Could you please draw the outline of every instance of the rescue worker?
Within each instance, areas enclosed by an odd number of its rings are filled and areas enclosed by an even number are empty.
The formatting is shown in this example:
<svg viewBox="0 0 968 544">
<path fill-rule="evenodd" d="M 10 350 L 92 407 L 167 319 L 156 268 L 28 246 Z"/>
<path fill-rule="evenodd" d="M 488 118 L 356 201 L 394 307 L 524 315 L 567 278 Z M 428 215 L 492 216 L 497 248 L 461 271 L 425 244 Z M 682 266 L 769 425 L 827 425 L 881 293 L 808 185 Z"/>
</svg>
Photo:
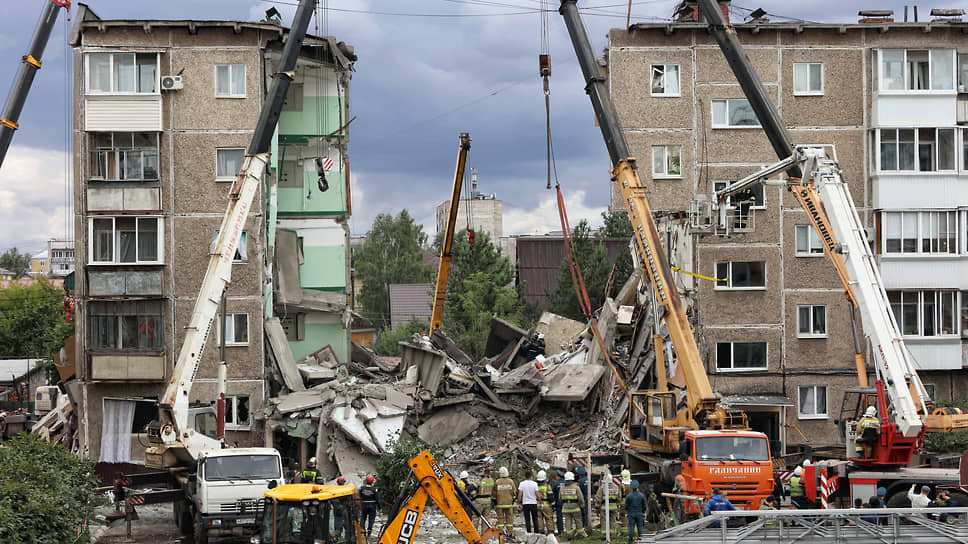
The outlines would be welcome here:
<svg viewBox="0 0 968 544">
<path fill-rule="evenodd" d="M 627 514 L 628 520 L 628 540 L 629 544 L 633 543 L 633 538 L 640 538 L 643 534 L 646 505 L 646 499 L 645 495 L 638 491 L 640 483 L 636 480 L 631 480 L 630 485 L 630 492 L 625 498 L 624 508 Z M 637 536 L 633 533 L 637 530 Z"/>
<path fill-rule="evenodd" d="M 317 483 L 318 476 L 317 467 L 317 461 L 316 457 L 312 457 L 308 460 L 307 467 L 301 472 L 301 483 Z"/>
<path fill-rule="evenodd" d="M 361 529 L 365 528 L 367 537 L 371 536 L 372 530 L 376 517 L 377 509 L 380 499 L 378 490 L 374 487 L 374 476 L 368 474 L 365 479 L 365 483 L 359 491 L 359 495 L 361 506 Z"/>
<path fill-rule="evenodd" d="M 794 475 L 790 481 L 790 490 L 791 504 L 798 509 L 809 509 L 811 506 L 805 495 L 804 484 L 802 478 L 803 469 L 798 465 L 794 470 Z"/>
<path fill-rule="evenodd" d="M 857 425 L 856 431 L 855 446 L 858 458 L 870 458 L 872 449 L 877 440 L 880 430 L 880 422 L 877 416 L 876 406 L 869 406 L 860 420 Z"/>
<path fill-rule="evenodd" d="M 621 480 L 621 484 L 620 488 L 621 492 L 621 497 L 624 499 L 631 491 L 631 475 L 629 469 L 623 469 L 620 474 Z M 624 527 L 627 523 L 627 518 L 625 508 L 618 508 L 618 524 Z"/>
<path fill-rule="evenodd" d="M 578 478 L 578 485 L 581 491 L 583 499 L 583 527 L 587 527 L 589 523 L 590 505 L 590 500 L 588 488 L 588 478 L 586 469 L 582 466 L 578 466 L 575 471 Z"/>
<path fill-rule="evenodd" d="M 495 481 L 490 476 L 491 470 L 486 465 L 483 469 L 483 476 L 477 484 L 477 493 L 474 499 L 474 503 L 481 516 L 478 524 L 479 528 L 479 532 L 484 532 L 486 525 L 483 520 L 487 519 L 489 523 L 494 523 L 494 517 L 492 507 L 493 494 Z"/>
<path fill-rule="evenodd" d="M 537 473 L 538 495 L 538 532 L 544 534 L 551 534 L 555 533 L 555 523 L 553 505 L 554 493 L 553 495 L 552 486 L 548 484 L 546 471 L 542 470 Z"/>
<path fill-rule="evenodd" d="M 564 520 L 562 512 L 562 502 L 560 496 L 560 489 L 564 482 L 563 478 L 565 474 L 560 469 L 556 469 L 555 474 L 555 480 L 552 486 L 552 490 L 554 501 L 556 520 L 556 534 L 561 535 L 564 531 Z"/>
<path fill-rule="evenodd" d="M 495 481 L 494 490 L 494 500 L 497 513 L 497 527 L 507 536 L 513 536 L 513 506 L 517 490 L 514 481 L 509 477 L 509 473 L 507 468 L 503 466 L 499 468 L 499 478 Z"/>
<path fill-rule="evenodd" d="M 707 516 L 716 511 L 732 511 L 736 510 L 735 506 L 731 503 L 719 489 L 713 489 L 713 497 L 708 501 L 703 510 L 703 514 Z M 718 520 L 711 523 L 709 527 L 720 527 L 720 523 Z"/>
<path fill-rule="evenodd" d="M 457 487 L 462 491 L 463 491 L 469 501 L 473 501 L 477 494 L 477 486 L 470 481 L 470 477 L 468 472 L 465 470 L 459 474 L 459 479 L 457 482 Z M 469 503 L 465 503 L 463 500 L 461 501 L 465 511 L 470 518 L 473 514 Z"/>
<path fill-rule="evenodd" d="M 564 476 L 564 483 L 559 490 L 559 494 L 562 504 L 562 513 L 567 529 L 563 534 L 566 538 L 573 537 L 588 537 L 583 524 L 584 501 L 579 487 L 575 480 L 575 475 L 571 472 L 566 472 Z"/>
<path fill-rule="evenodd" d="M 617 519 L 617 513 L 622 496 L 620 486 L 611 481 L 611 476 L 607 471 L 603 477 L 595 496 L 595 506 L 599 512 L 600 528 L 604 533 L 606 522 L 605 524 L 606 517 L 608 518 L 609 528 L 612 532 L 618 528 Z M 608 497 L 608 508 L 607 511 L 605 502 L 606 493 Z"/>
<path fill-rule="evenodd" d="M 344 477 L 340 476 L 341 477 L 338 477 L 336 481 L 337 485 L 341 486 L 346 484 L 346 480 Z"/>
</svg>

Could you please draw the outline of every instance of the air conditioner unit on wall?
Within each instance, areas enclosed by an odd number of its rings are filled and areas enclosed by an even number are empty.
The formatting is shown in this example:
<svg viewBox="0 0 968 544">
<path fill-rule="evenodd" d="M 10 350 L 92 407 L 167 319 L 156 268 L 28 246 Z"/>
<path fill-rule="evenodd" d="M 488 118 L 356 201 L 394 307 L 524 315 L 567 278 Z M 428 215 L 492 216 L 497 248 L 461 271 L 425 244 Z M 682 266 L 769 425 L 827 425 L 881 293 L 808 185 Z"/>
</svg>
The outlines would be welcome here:
<svg viewBox="0 0 968 544">
<path fill-rule="evenodd" d="M 177 75 L 173 76 L 161 76 L 161 89 L 166 91 L 175 90 L 179 90 L 183 88 L 183 81 L 182 76 Z"/>
</svg>

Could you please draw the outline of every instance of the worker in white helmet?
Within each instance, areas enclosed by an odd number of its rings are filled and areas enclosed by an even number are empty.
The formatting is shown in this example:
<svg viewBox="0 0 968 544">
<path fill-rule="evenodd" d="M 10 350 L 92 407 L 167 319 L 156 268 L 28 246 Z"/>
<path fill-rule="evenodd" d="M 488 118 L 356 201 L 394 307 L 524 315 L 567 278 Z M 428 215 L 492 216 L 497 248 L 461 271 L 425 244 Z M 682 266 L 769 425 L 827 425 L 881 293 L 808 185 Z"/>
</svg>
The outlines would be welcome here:
<svg viewBox="0 0 968 544">
<path fill-rule="evenodd" d="M 562 502 L 562 513 L 564 518 L 565 530 L 564 534 L 566 538 L 587 537 L 583 522 L 584 501 L 579 487 L 575 480 L 575 474 L 569 471 L 564 476 L 565 482 L 561 487 L 559 491 L 559 496 Z"/>
<path fill-rule="evenodd" d="M 547 474 L 545 470 L 540 470 L 537 474 L 536 478 L 538 487 L 538 532 L 542 534 L 551 534 L 555 533 L 554 507 L 553 493 L 551 484 L 547 480 Z"/>
<path fill-rule="evenodd" d="M 507 468 L 503 466 L 499 468 L 499 477 L 495 482 L 494 490 L 497 515 L 497 526 L 505 535 L 509 537 L 513 536 L 513 507 L 517 488 L 514 482 L 509 476 L 509 472 Z"/>
<path fill-rule="evenodd" d="M 317 461 L 316 457 L 312 457 L 308 460 L 306 468 L 302 471 L 301 478 L 302 483 L 317 483 L 319 476 L 317 469 Z"/>
<path fill-rule="evenodd" d="M 873 406 L 869 406 L 866 410 L 863 417 L 859 421 L 856 429 L 855 448 L 858 458 L 866 459 L 871 457 L 873 447 L 877 441 L 880 431 L 881 424 L 877 416 L 877 409 Z"/>
</svg>

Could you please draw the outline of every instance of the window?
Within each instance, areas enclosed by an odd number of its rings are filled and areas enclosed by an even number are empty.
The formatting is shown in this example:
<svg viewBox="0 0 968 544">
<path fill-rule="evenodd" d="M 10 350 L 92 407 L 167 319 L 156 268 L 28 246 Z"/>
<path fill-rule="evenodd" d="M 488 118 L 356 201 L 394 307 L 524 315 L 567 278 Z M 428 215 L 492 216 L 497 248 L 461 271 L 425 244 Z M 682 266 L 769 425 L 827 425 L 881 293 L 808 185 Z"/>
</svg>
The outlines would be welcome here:
<svg viewBox="0 0 968 544">
<path fill-rule="evenodd" d="M 241 148 L 221 148 L 216 150 L 216 157 L 217 161 L 216 170 L 216 181 L 234 181 L 235 177 L 241 169 L 244 156 L 245 150 Z"/>
<path fill-rule="evenodd" d="M 823 245 L 821 240 L 815 229 L 812 225 L 795 225 L 796 252 L 796 256 L 822 256 L 824 253 Z"/>
<path fill-rule="evenodd" d="M 718 370 L 766 370 L 767 366 L 766 359 L 766 342 L 720 342 L 716 343 L 717 355 L 716 365 Z"/>
<path fill-rule="evenodd" d="M 716 289 L 761 289 L 765 288 L 765 262 L 761 261 L 729 261 L 716 263 L 716 278 L 718 278 L 716 285 Z"/>
<path fill-rule="evenodd" d="M 794 95 L 822 95 L 824 92 L 823 79 L 823 63 L 793 63 L 793 73 Z"/>
<path fill-rule="evenodd" d="M 665 146 L 652 146 L 653 178 L 676 178 L 681 177 L 681 146 L 677 145 L 669 145 Z"/>
<path fill-rule="evenodd" d="M 158 92 L 158 75 L 159 53 L 126 53 L 118 52 L 116 53 L 91 53 L 87 55 L 87 92 L 93 94 L 152 94 Z"/>
<path fill-rule="evenodd" d="M 215 96 L 221 98 L 246 98 L 246 66 L 242 64 L 215 65 Z"/>
<path fill-rule="evenodd" d="M 147 217 L 125 216 L 114 217 L 96 216 L 89 219 L 90 244 L 89 259 L 90 264 L 161 264 L 163 260 L 163 226 L 160 217 Z"/>
<path fill-rule="evenodd" d="M 952 171 L 956 169 L 956 158 L 954 128 L 898 128 L 896 129 L 878 129 L 880 162 L 880 171 L 918 171 L 922 172 L 941 171 Z"/>
<path fill-rule="evenodd" d="M 936 384 L 923 383 L 922 385 L 924 386 L 929 398 L 933 399 L 937 399 L 936 394 Z"/>
<path fill-rule="evenodd" d="M 249 340 L 248 327 L 248 313 L 236 313 L 234 314 L 227 314 L 226 323 L 226 346 L 240 346 L 247 345 Z M 217 332 L 217 341 L 221 344 L 221 317 L 216 315 L 216 321 L 214 325 Z"/>
<path fill-rule="evenodd" d="M 826 386 L 812 385 L 798 387 L 798 417 L 801 419 L 822 419 L 827 417 L 827 390 Z"/>
<path fill-rule="evenodd" d="M 233 260 L 233 263 L 244 263 L 248 262 L 247 249 L 247 231 L 242 231 Z M 216 230 L 215 237 L 211 243 L 209 251 L 211 255 L 215 252 L 218 236 L 220 231 Z"/>
<path fill-rule="evenodd" d="M 227 429 L 249 429 L 251 425 L 249 395 L 240 395 L 236 396 L 226 396 L 225 425 Z"/>
<path fill-rule="evenodd" d="M 286 339 L 292 341 L 300 341 L 305 339 L 305 313 L 296 313 L 284 317 L 280 317 L 280 321 L 286 335 Z"/>
<path fill-rule="evenodd" d="M 766 209 L 765 194 L 765 186 L 761 183 L 747 188 L 731 195 L 726 198 L 726 205 L 734 207 L 737 206 L 748 205 L 754 209 Z M 730 181 L 713 181 L 713 190 L 718 191 L 724 189 L 729 185 Z"/>
<path fill-rule="evenodd" d="M 158 133 L 89 133 L 90 160 L 89 165 L 90 178 L 111 181 L 135 181 L 158 180 L 158 160 L 159 138 Z"/>
<path fill-rule="evenodd" d="M 164 309 L 164 301 L 157 300 L 149 301 L 126 301 L 120 302 L 91 300 L 89 304 L 89 343 L 92 350 L 110 350 L 147 351 L 157 352 L 165 348 Z"/>
<path fill-rule="evenodd" d="M 826 307 L 822 305 L 801 305 L 797 307 L 798 313 L 798 337 L 803 338 L 822 338 L 827 336 L 826 319 Z"/>
<path fill-rule="evenodd" d="M 672 96 L 676 97 L 680 96 L 679 64 L 655 64 L 651 66 L 651 94 L 654 96 Z"/>
<path fill-rule="evenodd" d="M 949 49 L 916 50 L 885 49 L 879 51 L 880 65 L 880 81 L 879 90 L 884 91 L 904 91 L 953 90 L 955 73 L 955 50 Z"/>
<path fill-rule="evenodd" d="M 712 102 L 712 128 L 760 127 L 760 123 L 747 99 L 714 99 Z"/>
<path fill-rule="evenodd" d="M 911 212 L 883 212 L 884 238 L 883 242 L 886 253 L 958 254 L 959 250 L 958 236 L 959 226 L 959 215 L 957 211 L 935 211 Z"/>
<path fill-rule="evenodd" d="M 893 314 L 903 334 L 909 336 L 941 336 L 958 334 L 958 291 L 888 291 L 888 296 Z"/>
</svg>

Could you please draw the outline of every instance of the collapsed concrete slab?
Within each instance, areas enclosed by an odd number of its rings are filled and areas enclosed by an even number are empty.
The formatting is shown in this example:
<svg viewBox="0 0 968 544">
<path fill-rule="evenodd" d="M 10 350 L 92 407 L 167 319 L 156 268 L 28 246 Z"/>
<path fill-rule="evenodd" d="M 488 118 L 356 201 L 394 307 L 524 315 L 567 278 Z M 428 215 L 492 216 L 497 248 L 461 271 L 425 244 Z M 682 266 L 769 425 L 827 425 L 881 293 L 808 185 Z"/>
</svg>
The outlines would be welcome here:
<svg viewBox="0 0 968 544">
<path fill-rule="evenodd" d="M 459 441 L 478 428 L 481 422 L 473 416 L 461 410 L 453 408 L 445 408 L 436 413 L 418 427 L 417 431 L 419 439 L 425 443 L 431 444 L 435 443 L 445 447 Z"/>
<path fill-rule="evenodd" d="M 494 388 L 498 390 L 519 388 L 523 387 L 533 389 L 537 391 L 544 381 L 541 370 L 533 362 L 529 362 L 515 369 L 503 374 L 498 378 L 492 381 Z"/>
<path fill-rule="evenodd" d="M 338 406 L 331 411 L 330 420 L 337 426 L 350 438 L 362 446 L 369 452 L 375 455 L 381 454 L 380 448 L 373 441 L 364 421 L 359 418 L 359 414 L 357 410 L 351 406 Z"/>
<path fill-rule="evenodd" d="M 429 392 L 432 396 L 437 394 L 446 367 L 447 355 L 430 347 L 401 342 L 402 354 L 400 372 L 405 372 L 412 367 L 416 367 L 418 376 L 418 384 Z"/>
<path fill-rule="evenodd" d="M 278 318 L 269 318 L 264 321 L 264 327 L 269 346 L 269 351 L 278 368 L 286 386 L 291 391 L 303 391 L 305 387 L 288 343 L 285 332 Z"/>
<path fill-rule="evenodd" d="M 401 414 L 387 417 L 377 417 L 369 421 L 365 424 L 373 439 L 382 452 L 388 453 L 392 452 L 392 444 L 398 442 L 403 431 L 407 416 L 405 412 Z"/>
<path fill-rule="evenodd" d="M 491 320 L 491 326 L 490 331 L 485 348 L 484 356 L 489 358 L 497 356 L 504 352 L 507 348 L 516 344 L 523 338 L 527 338 L 527 332 L 509 322 L 494 316 Z"/>
<path fill-rule="evenodd" d="M 326 368 L 318 365 L 301 363 L 303 364 L 297 364 L 297 368 L 300 374 L 306 383 L 315 384 L 332 380 L 337 377 L 337 371 L 333 368 Z"/>
<path fill-rule="evenodd" d="M 598 383 L 605 371 L 605 365 L 589 364 L 562 364 L 554 367 L 544 375 L 544 383 L 547 388 L 542 394 L 543 399 L 550 401 L 560 401 L 564 402 L 584 400 Z"/>
<path fill-rule="evenodd" d="M 541 317 L 535 326 L 535 332 L 544 335 L 547 354 L 553 354 L 564 349 L 569 345 L 577 341 L 580 335 L 587 325 L 585 323 L 577 321 L 547 311 L 542 313 Z"/>
<path fill-rule="evenodd" d="M 280 413 L 284 414 L 312 409 L 332 402 L 335 397 L 335 392 L 329 389 L 313 389 L 309 390 L 291 393 L 278 398 L 279 403 L 277 409 Z"/>
<path fill-rule="evenodd" d="M 369 455 L 360 452 L 359 448 L 341 439 L 334 439 L 331 444 L 333 458 L 339 470 L 339 474 L 345 477 L 349 482 L 359 486 L 361 485 L 367 475 L 372 475 L 376 473 L 376 457 Z"/>
</svg>

